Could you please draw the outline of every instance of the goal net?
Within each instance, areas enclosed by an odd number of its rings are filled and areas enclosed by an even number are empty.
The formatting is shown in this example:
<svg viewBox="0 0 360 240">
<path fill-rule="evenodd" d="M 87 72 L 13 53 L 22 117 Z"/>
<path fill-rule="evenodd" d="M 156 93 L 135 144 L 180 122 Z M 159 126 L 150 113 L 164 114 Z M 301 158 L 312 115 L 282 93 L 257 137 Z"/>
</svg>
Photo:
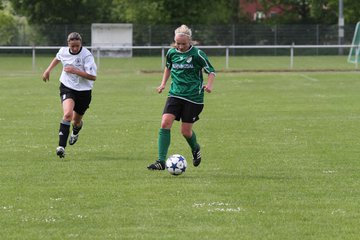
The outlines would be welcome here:
<svg viewBox="0 0 360 240">
<path fill-rule="evenodd" d="M 91 29 L 91 35 L 92 43 L 91 43 L 93 51 L 96 51 L 96 49 L 100 49 L 100 57 L 132 57 L 132 49 L 126 48 L 127 47 L 132 46 L 133 42 L 133 28 L 132 24 L 111 24 L 93 23 Z"/>
<path fill-rule="evenodd" d="M 359 58 L 360 40 L 360 22 L 358 22 L 356 26 L 353 38 L 352 45 L 352 46 L 349 52 L 348 58 L 348 62 L 351 63 L 359 63 Z"/>
</svg>

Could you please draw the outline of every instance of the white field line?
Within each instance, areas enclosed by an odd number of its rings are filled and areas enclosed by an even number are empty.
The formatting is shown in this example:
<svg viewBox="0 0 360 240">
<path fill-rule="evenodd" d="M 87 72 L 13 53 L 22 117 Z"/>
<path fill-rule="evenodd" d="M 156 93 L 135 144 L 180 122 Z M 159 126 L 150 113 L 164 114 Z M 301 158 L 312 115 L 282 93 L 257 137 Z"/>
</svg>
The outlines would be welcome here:
<svg viewBox="0 0 360 240">
<path fill-rule="evenodd" d="M 301 74 L 299 75 L 307 80 L 309 80 L 315 82 L 320 81 L 318 79 L 310 77 L 309 76 L 304 74 Z"/>
</svg>

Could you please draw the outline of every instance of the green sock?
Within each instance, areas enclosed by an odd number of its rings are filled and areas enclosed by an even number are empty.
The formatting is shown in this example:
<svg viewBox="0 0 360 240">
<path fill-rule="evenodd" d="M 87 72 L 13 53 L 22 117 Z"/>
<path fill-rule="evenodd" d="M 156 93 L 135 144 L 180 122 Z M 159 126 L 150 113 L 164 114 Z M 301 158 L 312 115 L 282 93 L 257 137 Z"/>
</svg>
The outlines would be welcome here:
<svg viewBox="0 0 360 240">
<path fill-rule="evenodd" d="M 191 138 L 185 138 L 192 150 L 193 151 L 197 149 L 198 147 L 198 145 L 196 135 L 194 131 L 192 131 L 192 135 Z"/>
<path fill-rule="evenodd" d="M 171 138 L 170 129 L 166 129 L 160 128 L 158 138 L 158 159 L 161 161 L 165 161 L 170 143 Z"/>
</svg>

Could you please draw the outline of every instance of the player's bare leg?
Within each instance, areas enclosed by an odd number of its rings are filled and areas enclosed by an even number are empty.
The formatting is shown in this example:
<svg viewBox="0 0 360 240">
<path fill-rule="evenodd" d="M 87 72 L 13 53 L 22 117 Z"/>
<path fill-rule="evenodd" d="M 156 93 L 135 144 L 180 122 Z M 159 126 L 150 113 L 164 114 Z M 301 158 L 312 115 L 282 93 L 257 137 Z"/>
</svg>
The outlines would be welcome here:
<svg viewBox="0 0 360 240">
<path fill-rule="evenodd" d="M 69 139 L 69 144 L 72 145 L 76 143 L 78 139 L 79 135 L 79 133 L 83 125 L 83 123 L 82 119 L 83 115 L 81 115 L 75 112 L 73 112 L 73 115 L 72 132 Z"/>
<path fill-rule="evenodd" d="M 171 138 L 170 130 L 175 119 L 175 116 L 171 114 L 163 114 L 161 124 L 161 128 L 159 129 L 158 140 L 158 159 L 155 163 L 151 164 L 147 167 L 150 170 L 164 170 L 165 168 L 165 162 L 169 146 L 170 146 L 170 142 Z"/>
<path fill-rule="evenodd" d="M 73 117 L 73 109 L 75 104 L 73 100 L 73 99 L 68 98 L 70 99 L 65 99 L 62 104 L 63 108 L 63 118 L 60 124 L 59 131 L 59 145 L 56 150 L 56 154 L 61 158 L 65 158 L 65 148 L 66 146 L 70 128 L 70 123 Z"/>
<path fill-rule="evenodd" d="M 201 157 L 200 146 L 197 141 L 195 132 L 192 130 L 193 124 L 194 123 L 182 123 L 181 128 L 181 132 L 182 134 L 185 138 L 191 148 L 193 157 L 193 165 L 196 167 L 200 165 L 201 161 Z"/>
</svg>

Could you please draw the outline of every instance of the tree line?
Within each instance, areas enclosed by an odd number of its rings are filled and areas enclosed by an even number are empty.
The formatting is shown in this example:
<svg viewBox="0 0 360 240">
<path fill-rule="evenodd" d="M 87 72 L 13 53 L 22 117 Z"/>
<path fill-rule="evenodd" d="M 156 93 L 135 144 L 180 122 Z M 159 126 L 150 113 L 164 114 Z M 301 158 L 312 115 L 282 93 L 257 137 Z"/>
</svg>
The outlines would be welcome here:
<svg viewBox="0 0 360 240">
<path fill-rule="evenodd" d="M 185 1 L 163 0 L 50 0 L 2 0 L 2 8 L 6 5 L 10 3 L 13 10 L 13 14 L 17 16 L 24 16 L 31 24 L 84 24 L 98 22 L 114 23 L 116 22 L 142 24 L 165 24 L 178 25 L 183 23 L 194 24 L 236 24 L 252 21 L 246 15 L 243 8 L 239 0 L 209 0 Z M 294 23 L 333 24 L 337 23 L 338 17 L 338 8 L 339 0 L 259 0 L 263 7 L 265 12 L 276 5 L 284 10 L 282 14 L 278 16 L 262 20 L 264 23 L 289 24 Z M 360 20 L 360 12 L 356 10 L 360 8 L 360 1 L 356 0 L 344 0 L 344 17 L 346 23 L 353 24 Z M 247 0 L 247 2 L 255 2 L 252 0 Z"/>
<path fill-rule="evenodd" d="M 251 0 L 207 0 L 185 1 L 163 0 L 51 0 L 0 0 L 0 45 L 8 44 L 16 38 L 16 28 L 20 26 L 53 25 L 104 23 L 128 23 L 150 25 L 179 25 L 184 23 L 190 25 L 219 25 L 242 24 L 248 23 L 255 24 L 321 24 L 334 25 L 338 23 L 338 9 L 339 0 L 259 0 L 265 13 L 275 6 L 282 9 L 282 13 L 270 18 L 264 18 L 255 23 L 244 11 L 244 5 L 239 2 L 255 2 Z M 344 0 L 344 13 L 345 24 L 354 24 L 360 20 L 360 1 L 356 0 Z M 29 29 L 30 36 L 33 29 Z"/>
</svg>

